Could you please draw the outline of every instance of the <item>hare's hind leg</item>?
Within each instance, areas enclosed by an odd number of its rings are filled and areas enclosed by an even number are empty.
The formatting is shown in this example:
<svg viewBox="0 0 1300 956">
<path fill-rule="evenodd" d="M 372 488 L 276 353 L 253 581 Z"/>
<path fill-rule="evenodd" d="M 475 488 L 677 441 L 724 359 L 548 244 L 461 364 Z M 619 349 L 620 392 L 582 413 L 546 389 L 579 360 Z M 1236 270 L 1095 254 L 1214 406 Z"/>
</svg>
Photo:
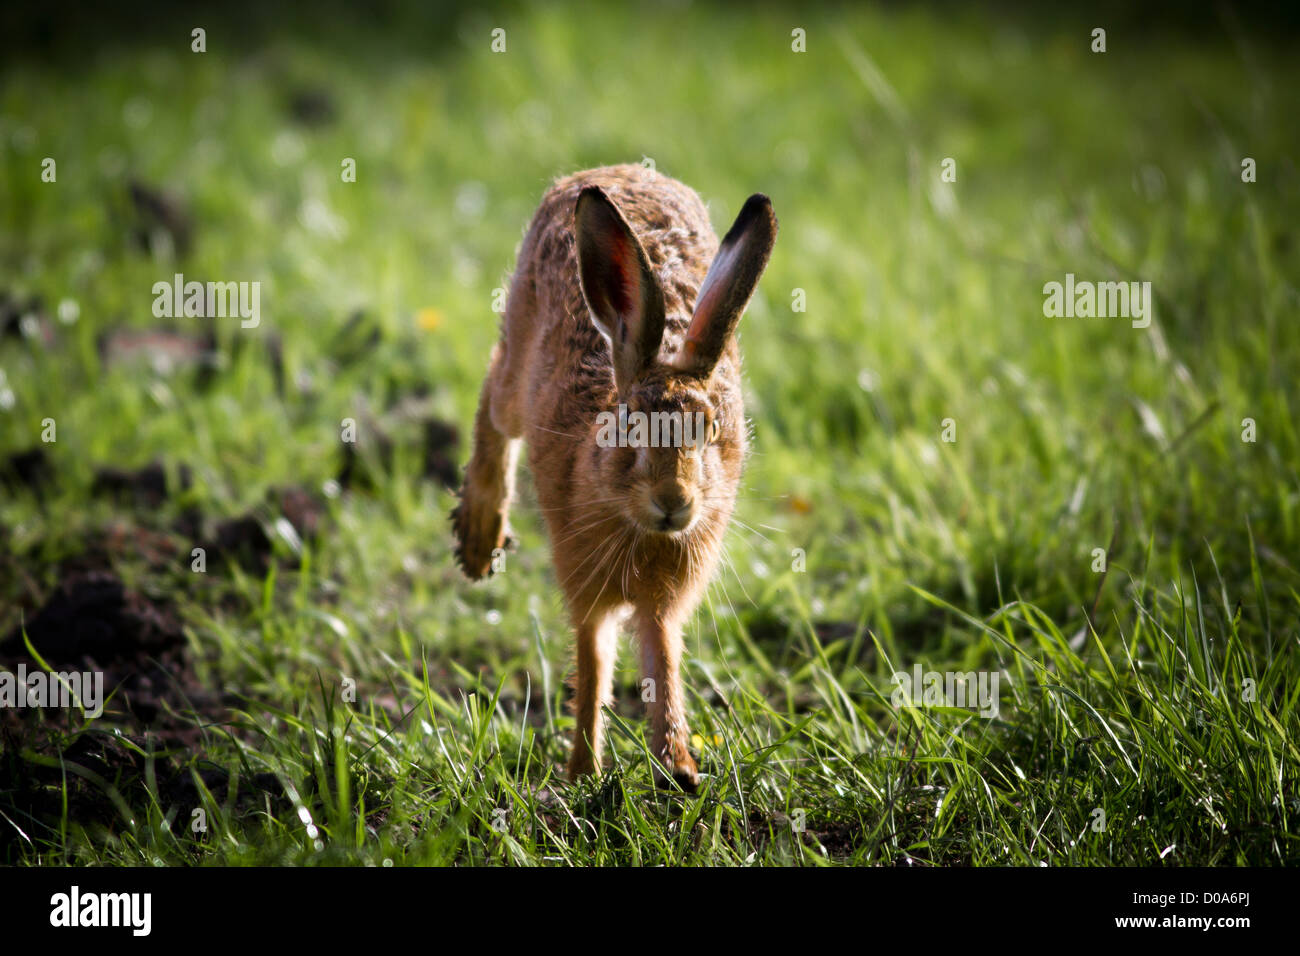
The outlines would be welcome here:
<svg viewBox="0 0 1300 956">
<path fill-rule="evenodd" d="M 689 735 L 680 671 L 680 664 L 684 644 L 681 626 L 677 621 L 664 621 L 653 611 L 637 608 L 636 626 L 643 662 L 643 675 L 652 681 L 648 710 L 651 727 L 651 750 L 663 765 L 655 772 L 656 782 L 661 786 L 668 786 L 667 775 L 671 775 L 685 791 L 694 792 L 698 782 L 697 766 L 688 749 Z"/>
<path fill-rule="evenodd" d="M 514 490 L 514 476 L 521 439 L 501 433 L 496 423 L 500 418 L 493 406 L 501 392 L 498 383 L 504 371 L 504 347 L 499 343 L 494 349 L 490 370 L 483 386 L 474 425 L 472 452 L 458 506 L 450 513 L 457 541 L 456 556 L 466 575 L 475 580 L 496 571 L 495 559 L 503 553 L 509 542 L 507 517 Z"/>
</svg>

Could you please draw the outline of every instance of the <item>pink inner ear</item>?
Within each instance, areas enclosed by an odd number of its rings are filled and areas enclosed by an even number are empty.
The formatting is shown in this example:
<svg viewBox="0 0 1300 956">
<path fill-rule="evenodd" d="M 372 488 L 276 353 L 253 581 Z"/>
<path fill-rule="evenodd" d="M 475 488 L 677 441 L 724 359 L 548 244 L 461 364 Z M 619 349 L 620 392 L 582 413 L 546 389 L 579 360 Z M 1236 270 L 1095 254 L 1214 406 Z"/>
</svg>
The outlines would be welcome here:
<svg viewBox="0 0 1300 956">
<path fill-rule="evenodd" d="M 703 338 L 706 328 L 725 297 L 732 264 L 736 254 L 735 247 L 720 250 L 705 279 L 698 296 L 692 320 L 687 331 L 687 347 Z"/>
<path fill-rule="evenodd" d="M 611 249 L 610 263 L 613 273 L 610 292 L 613 298 L 611 305 L 616 316 L 629 316 L 633 307 L 633 274 L 629 268 L 629 251 L 626 240 L 619 230 L 614 230 L 607 240 Z"/>
<path fill-rule="evenodd" d="M 701 296 L 697 302 L 695 312 L 687 331 L 687 339 L 692 344 L 703 337 L 709 321 L 709 316 L 715 312 L 722 297 L 721 286 L 714 285 Z"/>
</svg>

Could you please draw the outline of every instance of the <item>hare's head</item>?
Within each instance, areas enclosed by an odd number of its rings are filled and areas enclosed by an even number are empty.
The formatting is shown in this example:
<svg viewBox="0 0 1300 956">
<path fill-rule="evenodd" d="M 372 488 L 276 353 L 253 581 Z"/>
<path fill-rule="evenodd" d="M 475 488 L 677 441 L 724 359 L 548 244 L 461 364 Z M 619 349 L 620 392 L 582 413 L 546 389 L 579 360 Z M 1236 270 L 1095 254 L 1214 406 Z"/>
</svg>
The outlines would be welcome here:
<svg viewBox="0 0 1300 956">
<path fill-rule="evenodd" d="M 768 260 L 778 227 L 768 198 L 757 193 L 749 198 L 719 248 L 698 293 L 692 313 L 672 325 L 686 327 L 682 345 L 666 362 L 658 359 L 666 325 L 665 296 L 643 248 L 618 209 L 599 187 L 585 187 L 576 202 L 575 223 L 580 284 L 592 320 L 611 345 L 618 406 L 601 413 L 593 455 L 600 485 L 628 518 L 646 532 L 665 535 L 686 534 L 708 514 L 729 514 L 737 489 L 746 440 L 738 367 L 723 357 Z"/>
</svg>

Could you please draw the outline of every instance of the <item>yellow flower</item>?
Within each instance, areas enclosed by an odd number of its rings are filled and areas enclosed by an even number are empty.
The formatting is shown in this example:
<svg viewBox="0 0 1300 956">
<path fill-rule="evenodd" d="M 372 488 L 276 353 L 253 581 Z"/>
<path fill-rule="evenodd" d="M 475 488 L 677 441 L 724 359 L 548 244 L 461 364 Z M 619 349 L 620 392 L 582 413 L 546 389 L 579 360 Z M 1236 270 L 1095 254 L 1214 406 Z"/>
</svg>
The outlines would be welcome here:
<svg viewBox="0 0 1300 956">
<path fill-rule="evenodd" d="M 419 328 L 425 331 L 434 331 L 442 324 L 442 314 L 439 309 L 432 307 L 426 307 L 418 310 L 416 314 L 416 322 Z"/>
</svg>

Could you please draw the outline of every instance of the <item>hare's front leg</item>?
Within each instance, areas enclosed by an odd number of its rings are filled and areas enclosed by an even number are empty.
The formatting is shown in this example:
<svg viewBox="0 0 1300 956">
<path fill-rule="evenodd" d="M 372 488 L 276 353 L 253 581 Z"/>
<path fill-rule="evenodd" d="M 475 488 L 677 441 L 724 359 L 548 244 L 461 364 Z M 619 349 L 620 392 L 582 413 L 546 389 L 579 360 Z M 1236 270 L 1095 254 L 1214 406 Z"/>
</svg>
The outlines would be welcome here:
<svg viewBox="0 0 1300 956">
<path fill-rule="evenodd" d="M 644 675 L 652 681 L 648 706 L 651 728 L 651 748 L 665 769 L 685 791 L 693 792 L 698 782 L 698 769 L 688 750 L 689 734 L 680 675 L 680 664 L 684 642 L 680 623 L 673 621 L 664 622 L 656 613 L 637 611 L 637 630 L 642 656 Z M 656 780 L 662 786 L 668 783 L 663 773 L 656 773 Z"/>
<path fill-rule="evenodd" d="M 453 529 L 458 541 L 456 556 L 468 578 L 479 579 L 495 570 L 493 557 L 508 545 L 508 513 L 513 495 L 515 469 L 520 441 L 501 432 L 495 423 L 503 417 L 493 403 L 501 403 L 499 381 L 505 373 L 501 345 L 494 352 L 490 371 L 483 386 L 474 426 L 473 447 L 458 505 L 452 514 Z"/>
<path fill-rule="evenodd" d="M 574 707 L 577 720 L 568 770 L 571 779 L 599 772 L 603 747 L 604 725 L 603 708 L 612 703 L 612 678 L 616 655 L 617 621 L 613 614 L 602 613 L 598 616 L 593 612 L 590 618 L 576 622 L 576 663 Z"/>
</svg>

